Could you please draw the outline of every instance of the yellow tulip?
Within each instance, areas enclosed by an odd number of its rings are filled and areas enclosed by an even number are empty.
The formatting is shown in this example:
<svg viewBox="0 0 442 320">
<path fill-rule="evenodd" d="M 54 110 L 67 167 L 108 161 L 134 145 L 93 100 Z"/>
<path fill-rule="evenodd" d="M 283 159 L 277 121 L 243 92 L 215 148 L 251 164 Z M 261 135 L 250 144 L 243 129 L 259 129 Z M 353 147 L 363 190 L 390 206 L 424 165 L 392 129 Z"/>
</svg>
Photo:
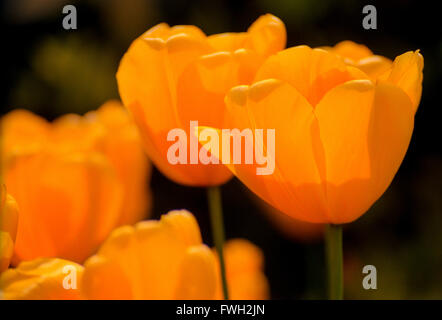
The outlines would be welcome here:
<svg viewBox="0 0 442 320">
<path fill-rule="evenodd" d="M 13 197 L 7 194 L 5 185 L 0 185 L 0 273 L 7 269 L 10 263 L 13 253 L 14 247 L 14 243 L 16 239 L 17 228 L 18 220 L 18 216 L 19 212 L 17 204 Z"/>
<path fill-rule="evenodd" d="M 188 211 L 174 211 L 162 216 L 160 221 L 146 221 L 140 222 L 134 226 L 124 226 L 116 229 L 100 248 L 97 254 L 86 260 L 83 278 L 82 289 L 85 298 L 90 299 L 210 299 L 214 297 L 216 286 L 216 268 L 214 256 L 209 248 L 202 243 L 198 225 L 194 217 Z"/>
<path fill-rule="evenodd" d="M 251 25 L 247 32 L 239 33 L 225 33 L 207 37 L 201 30 L 194 26 L 177 26 L 171 27 L 163 23 L 151 28 L 134 41 L 122 59 L 117 74 L 117 78 L 120 95 L 124 104 L 133 115 L 143 140 L 146 152 L 162 173 L 174 181 L 182 184 L 196 186 L 214 186 L 224 183 L 231 177 L 231 173 L 222 166 L 214 164 L 190 164 L 191 160 L 185 164 L 174 165 L 168 162 L 167 155 L 171 142 L 167 141 L 168 131 L 180 127 L 190 138 L 190 121 L 198 121 L 199 125 L 221 127 L 225 111 L 223 99 L 227 91 L 232 87 L 239 84 L 248 84 L 253 78 L 257 69 L 267 56 L 284 48 L 286 39 L 284 24 L 274 16 L 268 14 L 261 17 Z"/>
<path fill-rule="evenodd" d="M 73 262 L 55 258 L 41 258 L 21 263 L 17 268 L 9 269 L 0 275 L 0 299 L 13 300 L 77 300 L 82 299 L 78 285 L 81 283 L 83 267 Z"/>
<path fill-rule="evenodd" d="M 356 67 L 350 66 L 334 54 L 321 49 L 312 49 L 306 46 L 299 46 L 284 50 L 270 57 L 259 69 L 252 85 L 232 88 L 226 96 L 229 128 L 276 129 L 275 151 L 275 171 L 269 175 L 256 175 L 256 164 L 234 164 L 228 166 L 236 176 L 260 197 L 281 211 L 295 218 L 309 222 L 337 224 L 351 222 L 363 214 L 387 189 L 405 156 L 413 130 L 414 118 L 420 99 L 422 88 L 423 57 L 418 51 L 404 53 L 396 58 L 389 69 L 374 79 Z"/>
</svg>

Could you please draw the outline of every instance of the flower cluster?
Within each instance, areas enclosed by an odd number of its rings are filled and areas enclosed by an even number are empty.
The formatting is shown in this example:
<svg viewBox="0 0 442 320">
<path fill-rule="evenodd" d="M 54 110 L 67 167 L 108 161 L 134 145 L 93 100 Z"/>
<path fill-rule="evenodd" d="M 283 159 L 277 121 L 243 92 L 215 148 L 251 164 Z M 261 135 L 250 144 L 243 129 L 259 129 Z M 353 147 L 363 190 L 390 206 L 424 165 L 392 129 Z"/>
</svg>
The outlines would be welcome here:
<svg viewBox="0 0 442 320">
<path fill-rule="evenodd" d="M 312 48 L 302 45 L 286 49 L 286 32 L 283 21 L 268 13 L 256 20 L 246 32 L 206 35 L 196 26 L 169 26 L 163 23 L 151 28 L 135 40 L 122 58 L 116 77 L 122 102 L 110 101 L 83 116 L 68 114 L 50 122 L 28 111 L 14 110 L 1 118 L 0 258 L 0 297 L 6 299 L 221 299 L 227 296 L 223 284 L 228 286 L 232 299 L 265 299 L 269 297 L 268 281 L 263 272 L 264 257 L 260 249 L 245 239 L 231 240 L 213 250 L 203 244 L 198 223 L 192 214 L 186 210 L 168 212 L 158 220 L 148 220 L 152 201 L 148 184 L 152 162 L 165 176 L 178 183 L 189 186 L 217 187 L 235 176 L 257 195 L 271 206 L 269 215 L 282 215 L 303 221 L 292 224 L 276 217 L 286 229 L 293 225 L 304 230 L 296 234 L 316 234 L 323 227 L 309 229 L 305 222 L 336 224 L 352 222 L 366 212 L 389 186 L 407 152 L 422 91 L 423 58 L 419 51 L 405 53 L 392 60 L 375 54 L 368 48 L 350 41 L 344 41 L 333 47 Z M 267 175 L 257 175 L 257 164 L 232 161 L 216 164 L 192 163 L 193 154 L 185 165 L 168 162 L 169 131 L 179 127 L 191 138 L 203 127 L 220 133 L 224 129 L 275 130 L 275 144 L 271 146 L 263 140 L 253 148 L 273 156 L 274 171 Z M 210 153 L 203 141 L 196 139 L 196 148 Z M 191 132 L 187 124 L 198 120 L 197 132 Z"/>
</svg>

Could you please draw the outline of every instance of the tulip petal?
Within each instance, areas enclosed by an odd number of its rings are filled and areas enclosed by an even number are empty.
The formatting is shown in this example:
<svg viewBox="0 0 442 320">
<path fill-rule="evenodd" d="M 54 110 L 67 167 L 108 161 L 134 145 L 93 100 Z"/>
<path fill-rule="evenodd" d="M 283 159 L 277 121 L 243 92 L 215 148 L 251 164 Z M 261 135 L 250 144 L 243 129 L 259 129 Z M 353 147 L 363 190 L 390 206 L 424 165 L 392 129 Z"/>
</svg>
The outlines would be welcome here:
<svg viewBox="0 0 442 320">
<path fill-rule="evenodd" d="M 315 112 L 319 121 L 321 139 L 324 147 L 326 164 L 327 197 L 330 223 L 345 223 L 353 221 L 367 211 L 372 204 L 379 198 L 389 185 L 401 162 L 406 152 L 413 128 L 413 120 L 410 101 L 401 90 L 390 85 L 379 85 L 375 87 L 370 81 L 364 80 L 346 82 L 328 93 L 318 105 Z"/>
<path fill-rule="evenodd" d="M 132 291 L 129 280 L 128 279 L 119 265 L 112 262 L 99 256 L 92 256 L 85 264 L 81 290 L 83 295 L 89 299 L 94 300 L 128 300 L 133 298 Z"/>
<path fill-rule="evenodd" d="M 382 79 L 401 88 L 409 97 L 413 104 L 414 113 L 417 109 L 420 101 L 422 91 L 423 69 L 424 62 L 421 54 L 417 51 L 413 52 L 409 51 L 397 57 L 394 61 L 390 71 L 380 77 Z"/>
<path fill-rule="evenodd" d="M 21 263 L 17 268 L 8 270 L 1 274 L 0 279 L 0 297 L 13 300 L 75 300 L 81 299 L 80 288 L 83 267 L 73 262 L 61 259 L 47 258 L 41 258 L 35 260 Z"/>
<path fill-rule="evenodd" d="M 156 121 L 150 121 L 149 126 L 154 134 L 166 128 L 176 127 L 176 122 L 175 118 L 170 116 L 173 112 L 173 107 L 176 100 L 173 79 L 173 75 L 171 68 L 168 64 L 165 48 L 154 48 L 153 45 L 143 40 L 137 39 L 133 43 L 122 59 L 117 74 L 117 78 L 120 96 L 124 104 L 132 112 L 136 114 L 132 108 L 136 103 L 145 106 L 144 111 L 146 119 L 156 119 Z"/>
<path fill-rule="evenodd" d="M 165 216 L 159 221 L 146 221 L 138 223 L 135 227 L 126 226 L 116 229 L 101 247 L 97 255 L 86 262 L 86 281 L 90 282 L 83 285 L 87 288 L 86 297 L 100 297 L 105 294 L 94 282 L 104 283 L 107 278 L 117 277 L 118 281 L 125 282 L 123 286 L 125 294 L 130 294 L 133 299 L 171 299 L 175 298 L 178 283 L 182 282 L 181 269 L 189 248 L 201 246 L 199 230 L 193 217 L 186 211 L 175 211 Z M 99 262 L 96 272 L 88 270 L 89 262 L 94 267 L 95 261 Z M 196 260 L 196 267 L 200 263 Z M 212 284 L 206 283 L 209 288 Z M 101 268 L 106 270 L 101 273 Z M 192 243 L 196 245 L 188 247 Z"/>
<path fill-rule="evenodd" d="M 392 65 L 392 61 L 390 59 L 380 56 L 376 55 L 372 55 L 374 56 L 367 57 L 360 60 L 356 65 L 356 66 L 364 72 L 374 80 L 378 78 L 381 75 L 390 69 Z"/>
<path fill-rule="evenodd" d="M 307 46 L 297 46 L 281 51 L 267 59 L 258 71 L 254 81 L 263 80 L 273 78 L 285 81 L 291 85 L 301 94 L 305 97 L 310 97 L 313 84 L 319 76 L 336 69 L 342 71 L 346 69 L 344 62 L 340 60 L 337 56 L 321 49 L 312 49 Z"/>
<path fill-rule="evenodd" d="M 176 234 L 187 246 L 193 246 L 202 243 L 201 235 L 199 229 L 198 224 L 196 220 L 193 215 L 186 210 L 175 210 L 177 211 L 172 211 L 168 214 L 161 217 L 161 223 L 166 227 L 171 228 L 171 232 Z"/>
<path fill-rule="evenodd" d="M 369 57 L 373 55 L 372 51 L 364 45 L 356 43 L 352 41 L 346 40 L 341 42 L 340 42 L 333 47 L 331 51 L 340 56 L 352 60 L 354 63 L 364 58 Z"/>
<path fill-rule="evenodd" d="M 203 245 L 188 247 L 180 267 L 180 272 L 175 298 L 181 300 L 192 300 L 211 299 L 215 296 L 216 282 L 216 262 L 214 257 L 209 248 Z"/>
<path fill-rule="evenodd" d="M 3 159 L 10 154 L 23 152 L 25 151 L 38 150 L 48 139 L 50 128 L 49 123 L 44 119 L 26 110 L 16 109 L 3 116 L 0 123 L 2 136 L 2 149 L 1 156 Z"/>
<path fill-rule="evenodd" d="M 239 65 L 232 54 L 227 52 L 220 52 L 214 54 L 202 56 L 198 59 L 197 63 L 191 65 L 186 69 L 178 80 L 177 89 L 177 108 L 178 116 L 186 129 L 189 125 L 190 121 L 198 120 L 199 125 L 208 126 L 219 127 L 223 126 L 224 111 L 225 107 L 223 102 L 225 94 L 229 89 L 239 82 Z"/>
<path fill-rule="evenodd" d="M 357 197 L 361 197 L 360 191 L 352 187 L 349 182 L 356 180 L 370 179 L 370 166 L 368 145 L 369 141 L 368 132 L 374 97 L 374 85 L 368 80 L 354 80 L 339 86 L 328 92 L 317 106 L 315 111 L 319 124 L 320 135 L 324 150 L 326 166 L 327 196 L 329 211 L 328 222 L 333 223 L 347 222 L 341 220 L 349 216 L 350 206 L 354 204 L 360 205 L 361 201 Z M 336 197 L 336 192 L 346 193 L 346 199 L 353 199 L 344 207 L 337 207 L 334 202 Z M 329 185 L 338 186 L 334 189 Z"/>
<path fill-rule="evenodd" d="M 275 129 L 275 158 L 271 160 L 272 155 L 268 155 L 269 161 L 273 160 L 275 164 L 274 172 L 268 175 L 257 175 L 257 169 L 263 165 L 237 164 L 228 167 L 253 191 L 271 204 L 287 214 L 296 217 L 301 217 L 310 221 L 317 221 L 325 211 L 324 206 L 325 202 L 320 170 L 322 159 L 316 148 L 319 137 L 318 127 L 312 108 L 305 98 L 289 85 L 277 80 L 270 79 L 256 83 L 250 87 L 243 86 L 232 89 L 226 99 L 230 122 L 238 124 L 239 130 L 248 129 Z M 263 147 L 260 139 L 256 139 L 254 148 L 261 147 L 266 155 L 269 146 L 264 142 Z M 235 112 L 245 100 L 246 114 Z M 251 120 L 245 121 L 241 124 L 238 118 L 245 119 L 248 113 Z"/>
<path fill-rule="evenodd" d="M 284 49 L 286 45 L 286 31 L 284 23 L 280 19 L 273 15 L 269 14 L 266 14 L 259 17 L 249 28 L 247 32 L 250 36 L 246 39 L 245 48 L 252 49 L 261 55 L 266 56 L 276 53 L 279 51 Z"/>
<path fill-rule="evenodd" d="M 225 33 L 215 34 L 207 37 L 209 45 L 210 44 L 214 51 L 224 51 L 233 52 L 240 48 L 244 48 L 244 44 L 246 39 L 248 35 L 246 32 L 235 33 Z"/>
</svg>

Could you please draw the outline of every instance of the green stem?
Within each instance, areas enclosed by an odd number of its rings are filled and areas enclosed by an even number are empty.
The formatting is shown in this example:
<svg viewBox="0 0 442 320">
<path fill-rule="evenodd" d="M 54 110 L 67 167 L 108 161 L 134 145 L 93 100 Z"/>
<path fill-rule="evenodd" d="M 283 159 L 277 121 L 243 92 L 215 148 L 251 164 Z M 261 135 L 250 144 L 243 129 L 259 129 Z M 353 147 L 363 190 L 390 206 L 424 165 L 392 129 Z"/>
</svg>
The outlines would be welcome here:
<svg viewBox="0 0 442 320">
<path fill-rule="evenodd" d="M 220 187 L 217 186 L 213 187 L 208 187 L 207 191 L 208 195 L 209 211 L 210 211 L 212 230 L 215 247 L 219 257 L 220 269 L 221 273 L 223 294 L 225 301 L 229 299 L 228 293 L 228 289 L 226 276 L 225 263 L 223 252 L 223 247 L 225 239 L 222 207 L 221 198 L 221 194 Z"/>
<path fill-rule="evenodd" d="M 342 225 L 327 224 L 325 239 L 326 243 L 326 254 L 328 274 L 329 296 L 330 300 L 343 300 L 343 255 L 342 232 Z"/>
</svg>

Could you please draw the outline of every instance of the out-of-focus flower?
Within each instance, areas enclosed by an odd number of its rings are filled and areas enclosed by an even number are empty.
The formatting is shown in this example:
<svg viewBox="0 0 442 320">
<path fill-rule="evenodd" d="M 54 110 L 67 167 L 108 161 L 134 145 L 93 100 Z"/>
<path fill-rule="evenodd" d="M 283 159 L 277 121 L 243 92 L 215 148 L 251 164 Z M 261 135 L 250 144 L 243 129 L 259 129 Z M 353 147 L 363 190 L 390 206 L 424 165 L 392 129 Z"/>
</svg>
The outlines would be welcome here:
<svg viewBox="0 0 442 320">
<path fill-rule="evenodd" d="M 18 109 L 10 112 L 1 118 L 1 143 L 2 151 L 0 155 L 2 162 L 10 155 L 16 153 L 20 153 L 24 151 L 39 150 L 49 140 L 50 125 L 46 120 L 26 110 Z"/>
<path fill-rule="evenodd" d="M 82 263 L 117 225 L 132 224 L 145 218 L 150 211 L 151 199 L 147 181 L 150 174 L 150 164 L 143 150 L 136 127 L 131 121 L 126 111 L 118 101 L 109 101 L 97 110 L 84 116 L 71 114 L 60 117 L 51 123 L 27 111 L 21 110 L 13 111 L 2 118 L 2 142 L 5 147 L 1 155 L 6 182 L 11 184 L 10 191 L 24 211 L 19 229 L 14 263 L 39 257 L 61 257 Z M 79 235 L 84 237 L 80 245 L 77 244 Z"/>
<path fill-rule="evenodd" d="M 214 164 L 191 164 L 189 159 L 186 164 L 174 165 L 168 162 L 167 153 L 171 143 L 167 138 L 169 131 L 176 128 L 182 128 L 187 134 L 187 138 L 194 134 L 189 129 L 190 121 L 197 121 L 200 126 L 222 127 L 225 113 L 224 96 L 229 89 L 236 85 L 250 83 L 260 65 L 267 56 L 284 48 L 286 39 L 284 24 L 274 16 L 268 14 L 261 17 L 251 25 L 246 33 L 226 33 L 207 37 L 201 30 L 194 26 L 177 26 L 171 27 L 163 23 L 153 27 L 134 41 L 122 59 L 117 74 L 118 87 L 123 102 L 133 115 L 139 129 L 148 155 L 163 174 L 178 183 L 195 186 L 209 186 L 222 184 L 231 177 L 231 173 L 222 166 Z"/>
<path fill-rule="evenodd" d="M 108 101 L 96 111 L 87 113 L 85 117 L 94 122 L 94 119 L 104 126 L 106 133 L 97 144 L 97 149 L 103 152 L 110 160 L 114 166 L 118 176 L 122 181 L 124 188 L 124 204 L 118 225 L 133 224 L 148 217 L 152 203 L 152 198 L 148 183 L 151 173 L 151 164 L 144 152 L 137 128 L 131 120 L 127 112 L 119 101 Z"/>
<path fill-rule="evenodd" d="M 380 75 L 387 71 L 391 68 L 392 62 L 391 60 L 385 57 L 378 55 L 374 55 L 372 51 L 369 48 L 362 44 L 358 44 L 352 41 L 347 40 L 338 43 L 333 47 L 323 47 L 323 49 L 327 50 L 337 55 L 343 59 L 348 64 L 357 67 L 365 72 L 369 76 L 373 79 L 375 79 Z"/>
<path fill-rule="evenodd" d="M 14 247 L 14 243 L 16 239 L 17 228 L 18 220 L 18 207 L 16 201 L 6 192 L 6 188 L 4 185 L 0 185 L 0 273 L 7 269 L 10 263 L 13 253 Z"/>
<path fill-rule="evenodd" d="M 70 150 L 92 150 L 102 153 L 108 158 L 115 169 L 118 177 L 122 183 L 124 195 L 122 211 L 117 225 L 132 224 L 148 217 L 152 202 L 151 193 L 148 186 L 148 179 L 151 173 L 151 165 L 144 152 L 137 129 L 131 120 L 127 112 L 123 107 L 120 102 L 111 100 L 102 105 L 98 110 L 89 112 L 84 116 L 69 114 L 56 119 L 53 125 L 52 138 L 59 148 L 66 148 Z"/>
<path fill-rule="evenodd" d="M 408 52 L 397 57 L 389 69 L 373 81 L 359 69 L 348 65 L 334 54 L 321 49 L 312 49 L 306 46 L 298 46 L 280 52 L 268 58 L 258 71 L 254 85 L 233 87 L 226 97 L 229 127 L 242 129 L 246 128 L 275 129 L 276 168 L 272 175 L 256 175 L 256 164 L 235 164 L 229 166 L 233 173 L 254 192 L 273 206 L 292 217 L 309 222 L 337 224 L 351 222 L 366 212 L 388 187 L 404 158 L 413 131 L 414 115 L 419 104 L 422 87 L 423 58 L 419 52 Z"/>
<path fill-rule="evenodd" d="M 194 217 L 188 211 L 173 211 L 162 216 L 160 221 L 143 221 L 133 226 L 124 226 L 114 230 L 110 237 L 106 240 L 97 253 L 86 261 L 82 285 L 82 290 L 85 298 L 92 299 L 211 299 L 215 296 L 216 284 L 216 260 L 211 250 L 202 243 L 199 227 Z"/>
<path fill-rule="evenodd" d="M 31 261 L 23 262 L 16 268 L 9 269 L 2 273 L 0 277 L 0 299 L 15 300 L 76 300 L 81 299 L 80 292 L 78 285 L 81 283 L 83 267 L 73 262 L 56 258 L 41 258 Z"/>
<path fill-rule="evenodd" d="M 94 252 L 97 247 L 116 225 L 121 211 L 122 199 L 122 185 L 116 176 L 115 171 L 105 156 L 95 152 L 80 152 L 66 153 L 51 149 L 28 153 L 17 154 L 7 162 L 5 170 L 5 179 L 9 192 L 13 195 L 20 207 L 20 222 L 18 226 L 13 262 L 16 266 L 21 261 L 34 259 L 40 257 L 58 257 L 81 262 Z"/>
<path fill-rule="evenodd" d="M 247 240 L 243 239 L 233 239 L 226 242 L 224 246 L 224 254 L 226 266 L 226 271 L 229 293 L 229 298 L 235 300 L 262 300 L 270 298 L 269 287 L 267 279 L 263 272 L 264 264 L 264 257 L 261 249 Z M 217 282 L 216 299 L 223 299 L 223 295 L 221 283 L 221 275 L 219 269 L 219 263 L 217 263 Z M 213 251 L 217 258 L 216 250 Z"/>
</svg>

